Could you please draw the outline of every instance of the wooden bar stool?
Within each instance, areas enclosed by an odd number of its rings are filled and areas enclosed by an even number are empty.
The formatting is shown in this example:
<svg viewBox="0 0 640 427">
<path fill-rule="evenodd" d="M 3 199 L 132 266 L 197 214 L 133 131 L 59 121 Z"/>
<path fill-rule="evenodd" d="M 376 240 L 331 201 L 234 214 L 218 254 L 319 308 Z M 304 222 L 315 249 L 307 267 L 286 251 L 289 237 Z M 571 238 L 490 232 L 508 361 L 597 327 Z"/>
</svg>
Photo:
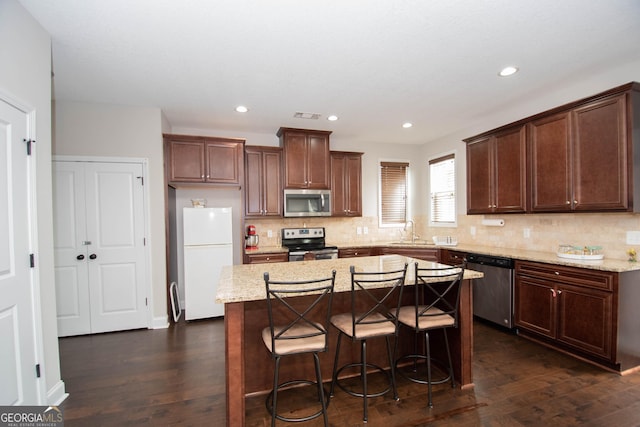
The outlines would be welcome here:
<svg viewBox="0 0 640 427">
<path fill-rule="evenodd" d="M 401 270 L 382 272 L 356 272 L 354 266 L 350 266 L 351 280 L 351 312 L 331 316 L 331 324 L 335 326 L 339 332 L 336 350 L 330 395 L 334 397 L 334 388 L 336 384 L 347 393 L 354 396 L 363 398 L 363 421 L 367 423 L 368 415 L 368 398 L 382 396 L 392 389 L 395 400 L 399 400 L 395 381 L 394 362 L 397 346 L 398 321 L 397 317 L 401 302 L 407 267 L 406 262 Z M 386 372 L 383 368 L 369 363 L 367 359 L 367 339 L 385 337 L 390 369 L 389 387 L 381 391 L 373 393 L 369 391 L 367 379 L 367 368 L 372 368 L 382 372 Z M 341 342 L 343 336 L 350 338 L 354 342 L 360 342 L 361 352 L 360 362 L 351 363 L 338 368 L 338 364 Z M 349 368 L 359 368 L 362 391 L 356 391 L 343 385 L 338 381 L 338 377 L 343 370 Z M 394 346 L 392 351 L 389 337 L 394 337 Z"/>
<path fill-rule="evenodd" d="M 275 281 L 270 279 L 269 273 L 264 273 L 264 280 L 266 285 L 269 326 L 262 331 L 263 342 L 274 360 L 274 370 L 273 389 L 266 399 L 266 406 L 272 417 L 271 425 L 275 427 L 276 419 L 288 422 L 298 422 L 311 420 L 323 415 L 324 425 L 328 426 L 327 408 L 328 400 L 325 396 L 318 353 L 327 351 L 329 322 L 336 273 L 334 269 L 329 277 L 305 281 Z M 278 393 L 280 389 L 296 385 L 312 385 L 317 386 L 318 399 L 321 406 L 320 410 L 310 415 L 296 418 L 282 416 L 277 414 Z M 296 379 L 279 384 L 279 372 L 281 357 L 311 353 L 314 360 L 316 377 L 315 381 L 304 379 Z"/>
<path fill-rule="evenodd" d="M 413 305 L 400 307 L 399 318 L 400 323 L 414 330 L 415 334 L 414 354 L 406 355 L 396 360 L 396 368 L 399 373 L 411 381 L 428 385 L 428 407 L 433 408 L 432 395 L 432 385 L 445 383 L 451 379 L 451 385 L 455 388 L 455 381 L 451 356 L 447 335 L 447 328 L 458 328 L 460 288 L 464 272 L 464 265 L 450 267 L 419 268 L 418 263 L 415 263 L 415 289 L 416 297 Z M 436 380 L 432 379 L 432 361 L 429 332 L 442 329 L 448 360 L 448 376 Z M 427 375 L 426 380 L 418 374 L 418 364 L 419 360 L 425 360 Z M 408 360 L 412 361 L 411 374 L 397 367 L 399 363 Z M 418 337 L 424 333 L 425 354 L 418 354 Z"/>
</svg>

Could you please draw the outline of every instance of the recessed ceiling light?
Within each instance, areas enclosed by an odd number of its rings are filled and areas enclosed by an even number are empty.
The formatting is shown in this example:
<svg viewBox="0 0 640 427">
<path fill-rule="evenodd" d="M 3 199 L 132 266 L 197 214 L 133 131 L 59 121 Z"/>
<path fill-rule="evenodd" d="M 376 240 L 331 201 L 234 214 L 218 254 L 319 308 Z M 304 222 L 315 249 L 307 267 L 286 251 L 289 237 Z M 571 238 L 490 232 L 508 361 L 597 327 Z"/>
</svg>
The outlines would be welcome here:
<svg viewBox="0 0 640 427">
<path fill-rule="evenodd" d="M 401 126 L 404 128 L 411 128 L 413 126 L 412 123 L 408 122 L 406 122 Z"/>
<path fill-rule="evenodd" d="M 338 116 L 334 115 L 331 115 L 327 117 L 327 120 L 332 121 L 336 121 L 338 120 Z"/>
<path fill-rule="evenodd" d="M 512 75 L 519 71 L 520 70 L 516 67 L 512 66 L 508 66 L 504 68 L 499 72 L 499 76 L 505 77 L 508 76 Z"/>
<path fill-rule="evenodd" d="M 248 108 L 245 106 L 240 105 L 242 106 L 237 106 L 235 109 L 236 112 L 244 113 L 248 111 Z"/>
</svg>

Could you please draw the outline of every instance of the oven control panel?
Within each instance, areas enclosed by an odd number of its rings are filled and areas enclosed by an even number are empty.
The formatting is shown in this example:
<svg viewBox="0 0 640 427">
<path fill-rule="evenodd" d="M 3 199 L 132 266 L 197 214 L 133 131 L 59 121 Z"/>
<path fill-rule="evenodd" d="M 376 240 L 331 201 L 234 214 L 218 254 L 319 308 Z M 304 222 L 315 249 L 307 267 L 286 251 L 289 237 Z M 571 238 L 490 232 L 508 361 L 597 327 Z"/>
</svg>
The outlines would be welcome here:
<svg viewBox="0 0 640 427">
<path fill-rule="evenodd" d="M 288 228 L 282 229 L 282 236 L 283 240 L 288 239 L 311 238 L 324 238 L 325 232 L 324 227 L 317 227 L 313 228 Z"/>
</svg>

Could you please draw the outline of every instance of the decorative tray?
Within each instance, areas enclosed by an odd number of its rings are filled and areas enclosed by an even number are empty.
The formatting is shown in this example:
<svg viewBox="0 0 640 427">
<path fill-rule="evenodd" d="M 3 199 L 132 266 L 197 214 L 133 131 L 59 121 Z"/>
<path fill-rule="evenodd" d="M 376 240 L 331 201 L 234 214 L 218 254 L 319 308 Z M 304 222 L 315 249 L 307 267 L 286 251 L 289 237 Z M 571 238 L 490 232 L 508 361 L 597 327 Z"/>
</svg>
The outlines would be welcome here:
<svg viewBox="0 0 640 427">
<path fill-rule="evenodd" d="M 568 259 L 589 260 L 600 260 L 604 259 L 604 254 L 595 254 L 591 255 L 587 254 L 578 254 L 562 253 L 558 252 L 557 255 L 558 257 Z"/>
<path fill-rule="evenodd" d="M 604 259 L 604 255 L 602 252 L 602 246 L 580 246 L 568 245 L 560 245 L 557 254 L 558 257 L 567 259 L 588 260 L 600 260 Z"/>
</svg>

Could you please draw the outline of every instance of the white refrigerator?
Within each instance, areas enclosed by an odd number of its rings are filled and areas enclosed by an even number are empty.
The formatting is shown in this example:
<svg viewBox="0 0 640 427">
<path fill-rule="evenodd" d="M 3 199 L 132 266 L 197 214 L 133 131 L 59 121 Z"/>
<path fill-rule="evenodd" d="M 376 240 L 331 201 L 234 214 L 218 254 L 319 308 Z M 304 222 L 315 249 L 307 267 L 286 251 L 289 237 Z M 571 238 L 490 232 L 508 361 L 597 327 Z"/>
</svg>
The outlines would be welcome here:
<svg viewBox="0 0 640 427">
<path fill-rule="evenodd" d="M 215 303 L 215 297 L 222 267 L 233 264 L 232 224 L 232 207 L 223 208 L 183 208 L 184 266 L 185 319 L 190 320 L 220 316 L 224 316 L 224 305 Z"/>
</svg>

